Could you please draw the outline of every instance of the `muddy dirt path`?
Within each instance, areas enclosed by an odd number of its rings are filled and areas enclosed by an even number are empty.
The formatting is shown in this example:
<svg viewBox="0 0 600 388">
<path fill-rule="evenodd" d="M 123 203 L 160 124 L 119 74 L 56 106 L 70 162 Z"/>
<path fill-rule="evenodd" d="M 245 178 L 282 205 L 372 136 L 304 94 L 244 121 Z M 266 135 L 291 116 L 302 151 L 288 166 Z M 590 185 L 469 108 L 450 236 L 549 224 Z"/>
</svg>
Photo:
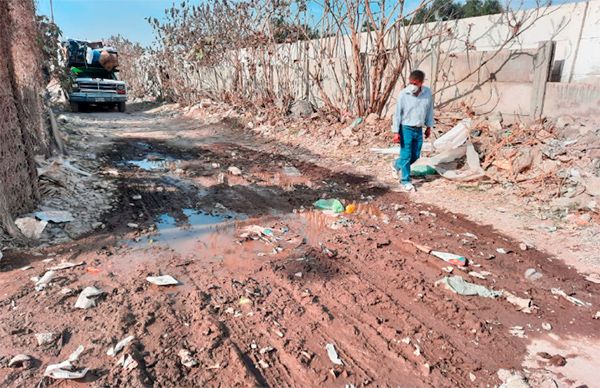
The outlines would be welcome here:
<svg viewBox="0 0 600 388">
<path fill-rule="evenodd" d="M 159 110 L 129 114 L 91 113 L 77 115 L 89 145 L 94 146 L 105 167 L 100 173 L 119 187 L 119 204 L 105 220 L 105 228 L 75 242 L 44 249 L 41 255 L 30 251 L 6 252 L 0 268 L 0 380 L 2 386 L 43 386 L 55 383 L 42 375 L 48 365 L 66 360 L 80 344 L 85 348 L 76 364 L 90 370 L 71 387 L 83 382 L 93 386 L 401 386 L 405 387 L 500 386 L 499 369 L 524 373 L 532 386 L 595 386 L 600 320 L 592 319 L 600 304 L 600 285 L 584 281 L 579 274 L 542 252 L 521 249 L 518 243 L 453 214 L 429 206 L 411 203 L 404 195 L 374 184 L 370 178 L 313 164 L 319 158 L 302 149 L 282 150 L 282 144 L 261 142 L 226 122 L 203 123 Z M 458 295 L 435 282 L 451 276 L 520 298 L 522 312 L 504 294 L 494 298 Z M 336 198 L 358 205 L 356 212 L 336 217 L 314 210 L 311 203 L 320 198 Z M 415 243 L 469 258 L 467 267 L 453 266 L 416 248 Z M 37 292 L 30 277 L 44 275 L 48 269 L 66 261 L 83 265 L 58 271 L 47 287 Z M 103 291 L 90 309 L 73 308 L 81 291 L 92 285 Z M 160 287 L 147 282 L 147 276 L 172 275 L 180 284 Z M 135 338 L 114 357 L 106 354 L 109 348 L 130 335 Z M 21 367 L 7 367 L 8 361 L 19 352 L 33 357 Z M 35 333 L 57 333 L 47 344 L 38 345 Z M 334 349 L 339 360 L 329 357 L 327 348 Z M 542 276 L 524 276 L 531 268 Z"/>
</svg>

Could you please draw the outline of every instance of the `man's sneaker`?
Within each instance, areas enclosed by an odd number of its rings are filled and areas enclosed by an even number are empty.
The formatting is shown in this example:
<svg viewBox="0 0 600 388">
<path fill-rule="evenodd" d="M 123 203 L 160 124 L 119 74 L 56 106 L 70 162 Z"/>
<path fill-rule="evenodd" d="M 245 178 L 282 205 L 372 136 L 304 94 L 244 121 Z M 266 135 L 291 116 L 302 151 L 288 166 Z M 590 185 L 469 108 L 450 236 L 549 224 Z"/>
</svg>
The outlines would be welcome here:
<svg viewBox="0 0 600 388">
<path fill-rule="evenodd" d="M 399 173 L 395 166 L 395 161 L 392 161 L 391 166 L 392 175 L 396 180 L 399 179 Z"/>
<path fill-rule="evenodd" d="M 414 192 L 415 190 L 415 188 L 413 184 L 409 182 L 410 183 L 401 183 L 401 187 L 402 191 L 407 192 Z"/>
</svg>

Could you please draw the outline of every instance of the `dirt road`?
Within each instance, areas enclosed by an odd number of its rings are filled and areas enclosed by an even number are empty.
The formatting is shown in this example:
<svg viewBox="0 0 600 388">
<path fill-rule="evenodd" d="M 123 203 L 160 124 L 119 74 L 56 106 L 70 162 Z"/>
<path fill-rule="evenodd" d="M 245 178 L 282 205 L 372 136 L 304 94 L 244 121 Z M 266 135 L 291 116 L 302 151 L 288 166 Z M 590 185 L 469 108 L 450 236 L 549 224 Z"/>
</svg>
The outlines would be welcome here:
<svg viewBox="0 0 600 388">
<path fill-rule="evenodd" d="M 84 142 L 104 165 L 98 173 L 118 186 L 118 203 L 104 218 L 104 227 L 76 241 L 33 251 L 6 251 L 0 265 L 0 380 L 3 386 L 43 386 L 53 381 L 42 377 L 47 366 L 66 360 L 80 344 L 85 348 L 76 363 L 89 369 L 83 381 L 92 386 L 400 386 L 405 387 L 500 386 L 499 370 L 517 371 L 528 377 L 530 386 L 594 386 L 598 375 L 593 358 L 598 351 L 600 320 L 592 319 L 600 305 L 600 285 L 585 281 L 578 273 L 542 252 L 526 249 L 490 229 L 430 206 L 410 202 L 406 196 L 374 183 L 370 177 L 313 164 L 320 156 L 255 138 L 227 121 L 205 123 L 157 109 L 124 115 L 102 112 L 66 116 L 81 127 L 71 136 Z M 505 293 L 497 297 L 463 296 L 435 283 L 446 277 L 459 276 L 471 283 Z M 336 198 L 359 205 L 355 213 L 336 217 L 313 210 L 312 203 L 319 198 Z M 453 266 L 416 248 L 415 243 L 468 258 L 468 267 Z M 30 279 L 63 262 L 84 264 L 59 271 L 47 287 L 38 292 Z M 73 308 L 81 290 L 92 285 L 104 292 L 90 309 Z M 180 284 L 160 287 L 149 283 L 147 276 L 172 275 Z M 136 338 L 113 358 L 106 351 L 128 335 Z M 21 367 L 8 368 L 8 361 L 20 352 L 34 358 Z M 35 333 L 58 333 L 50 343 L 38 345 Z M 518 296 L 522 311 L 509 301 Z M 542 275 L 525 277 L 530 268 Z"/>
</svg>

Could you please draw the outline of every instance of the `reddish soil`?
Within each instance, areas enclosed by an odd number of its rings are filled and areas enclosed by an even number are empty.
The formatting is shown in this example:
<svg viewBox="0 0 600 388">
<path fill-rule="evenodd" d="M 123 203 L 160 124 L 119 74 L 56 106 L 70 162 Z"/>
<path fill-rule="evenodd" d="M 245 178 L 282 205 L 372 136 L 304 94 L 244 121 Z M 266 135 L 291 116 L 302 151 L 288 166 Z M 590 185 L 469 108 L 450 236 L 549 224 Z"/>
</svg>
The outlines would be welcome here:
<svg viewBox="0 0 600 388">
<path fill-rule="evenodd" d="M 60 385 L 181 387 L 186 386 L 404 386 L 499 386 L 498 369 L 521 370 L 529 339 L 543 335 L 542 323 L 550 323 L 554 335 L 598 339 L 598 320 L 591 319 L 600 303 L 600 285 L 582 281 L 582 277 L 556 259 L 534 250 L 521 251 L 519 244 L 495 232 L 491 227 L 478 225 L 440 209 L 408 202 L 407 196 L 373 184 L 369 177 L 339 172 L 281 155 L 280 144 L 263 144 L 227 124 L 199 127 L 188 120 L 176 118 L 160 121 L 179 134 L 168 141 L 138 127 L 118 129 L 130 134 L 115 134 L 113 146 L 102 150 L 106 168 L 118 169 L 121 194 L 119 205 L 106 220 L 106 228 L 78 241 L 41 250 L 8 251 L 0 264 L 0 381 L 2 386 Z M 447 275 L 445 262 L 421 252 L 405 239 L 468 257 L 471 261 L 466 270 L 452 270 L 470 282 L 533 299 L 534 311 L 527 315 L 502 298 L 493 299 L 455 294 L 434 283 Z M 42 375 L 47 365 L 65 360 L 81 344 L 85 349 L 77 364 L 91 369 L 83 381 L 56 383 Z M 320 197 L 338 198 L 359 204 L 357 213 L 336 218 L 312 210 L 311 204 Z M 30 278 L 63 261 L 84 262 L 83 266 L 62 270 L 48 288 L 37 293 Z M 224 223 L 199 231 L 187 224 L 186 208 L 224 216 Z M 137 338 L 122 351 L 139 364 L 129 372 L 105 353 L 109 347 L 131 334 Z M 89 310 L 73 309 L 79 291 L 92 284 L 107 293 Z M 175 161 L 163 169 L 142 170 L 127 161 L 158 157 Z M 271 229 L 274 235 L 255 240 L 241 238 L 246 226 L 255 224 Z M 145 281 L 146 276 L 170 274 L 182 284 L 160 288 Z M 23 352 L 36 360 L 30 368 L 7 368 L 8 359 Z M 593 305 L 578 307 L 550 293 L 554 287 Z M 62 333 L 56 342 L 39 347 L 33 334 L 44 332 Z M 187 349 L 199 365 L 190 368 L 181 364 L 180 349 Z M 324 346 L 332 343 L 344 365 L 333 365 Z M 170 232 L 155 227 L 163 215 L 176 220 Z M 524 278 L 527 268 L 534 268 L 544 276 L 535 282 Z M 296 166 L 302 176 L 288 176 L 281 172 L 284 166 Z M 512 326 L 522 326 L 527 338 L 519 338 L 508 333 Z M 468 271 L 490 271 L 485 281 L 468 275 Z M 112 125 L 110 115 L 93 124 L 102 127 Z M 242 169 L 241 177 L 226 172 L 231 165 Z M 60 292 L 66 287 L 75 291 L 72 295 Z M 497 253 L 496 248 L 508 250 L 508 254 Z M 21 271 L 26 264 L 34 268 Z"/>
</svg>

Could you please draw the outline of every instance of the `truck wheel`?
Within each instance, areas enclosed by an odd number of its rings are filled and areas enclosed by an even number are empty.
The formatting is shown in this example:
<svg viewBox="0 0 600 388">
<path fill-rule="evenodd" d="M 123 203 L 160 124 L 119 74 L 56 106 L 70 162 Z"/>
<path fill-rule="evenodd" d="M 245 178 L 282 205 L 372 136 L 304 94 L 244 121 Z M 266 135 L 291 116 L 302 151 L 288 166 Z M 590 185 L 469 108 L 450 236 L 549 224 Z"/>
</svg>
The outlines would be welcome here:
<svg viewBox="0 0 600 388">
<path fill-rule="evenodd" d="M 70 103 L 71 111 L 76 113 L 80 111 L 80 107 L 79 103 L 75 102 L 72 102 Z"/>
<path fill-rule="evenodd" d="M 118 103 L 118 111 L 121 112 L 125 112 L 126 110 L 126 104 L 125 102 L 122 102 Z"/>
</svg>

